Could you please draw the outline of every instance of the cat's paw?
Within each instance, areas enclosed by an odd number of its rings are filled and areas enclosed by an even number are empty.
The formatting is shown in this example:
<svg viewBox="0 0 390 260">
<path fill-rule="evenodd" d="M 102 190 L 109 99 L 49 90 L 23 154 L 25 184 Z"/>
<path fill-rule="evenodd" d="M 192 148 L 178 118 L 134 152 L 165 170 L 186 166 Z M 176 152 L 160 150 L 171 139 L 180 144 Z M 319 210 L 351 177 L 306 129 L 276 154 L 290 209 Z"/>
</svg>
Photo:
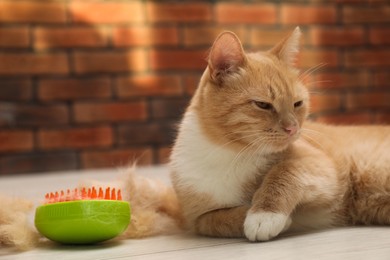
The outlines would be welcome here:
<svg viewBox="0 0 390 260">
<path fill-rule="evenodd" d="M 244 232 L 246 237 L 251 241 L 267 241 L 271 239 L 276 236 L 283 231 L 287 230 L 291 224 L 291 218 L 285 214 L 262 211 L 258 212 L 248 212 L 244 224 Z"/>
</svg>

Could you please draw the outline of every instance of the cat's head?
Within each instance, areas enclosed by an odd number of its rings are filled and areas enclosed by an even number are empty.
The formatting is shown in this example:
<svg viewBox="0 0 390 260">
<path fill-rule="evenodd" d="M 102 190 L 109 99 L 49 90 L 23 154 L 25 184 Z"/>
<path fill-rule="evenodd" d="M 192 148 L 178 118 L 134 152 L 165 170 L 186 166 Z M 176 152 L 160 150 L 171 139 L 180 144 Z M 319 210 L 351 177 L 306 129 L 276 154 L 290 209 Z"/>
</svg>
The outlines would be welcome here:
<svg viewBox="0 0 390 260">
<path fill-rule="evenodd" d="M 203 75 L 198 89 L 191 106 L 197 111 L 201 125 L 205 131 L 206 135 L 219 144 L 257 150 L 258 152 L 267 153 L 279 152 L 284 149 L 299 136 L 302 124 L 308 113 L 309 94 L 306 88 L 300 80 L 299 73 L 294 66 L 294 61 L 298 52 L 300 31 L 298 27 L 290 35 L 270 50 L 266 52 L 245 53 L 238 37 L 233 32 L 225 32 L 219 35 L 213 45 L 208 58 L 208 66 Z"/>
</svg>

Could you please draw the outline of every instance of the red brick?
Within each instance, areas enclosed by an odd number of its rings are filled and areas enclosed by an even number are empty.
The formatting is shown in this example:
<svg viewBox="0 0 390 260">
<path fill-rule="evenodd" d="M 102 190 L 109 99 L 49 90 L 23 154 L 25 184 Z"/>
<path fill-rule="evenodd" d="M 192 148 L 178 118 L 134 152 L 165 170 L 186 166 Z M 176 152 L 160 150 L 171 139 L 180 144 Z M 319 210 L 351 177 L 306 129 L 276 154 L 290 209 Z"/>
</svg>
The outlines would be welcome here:
<svg viewBox="0 0 390 260">
<path fill-rule="evenodd" d="M 381 112 L 383 113 L 377 113 L 375 116 L 375 123 L 378 124 L 390 124 L 390 113 L 386 112 Z"/>
<path fill-rule="evenodd" d="M 341 95 L 339 94 L 321 94 L 323 95 L 316 94 L 312 94 L 311 97 L 310 111 L 313 113 L 317 113 L 321 112 L 339 110 L 341 107 Z"/>
<path fill-rule="evenodd" d="M 38 144 L 41 149 L 56 149 L 79 148 L 102 147 L 107 147 L 113 145 L 113 133 L 111 127 L 92 127 L 88 128 L 77 128 L 54 130 L 40 130 L 38 133 Z"/>
<path fill-rule="evenodd" d="M 68 73 L 68 60 L 65 54 L 57 53 L 44 53 L 40 54 L 24 53 L 0 53 L 0 75 L 11 75 L 28 74 L 26 75 L 35 74 L 64 74 Z"/>
<path fill-rule="evenodd" d="M 131 166 L 134 162 L 138 165 L 149 165 L 153 163 L 153 151 L 149 148 L 121 148 L 123 149 L 108 150 L 88 152 L 83 152 L 81 156 L 82 164 L 82 168 L 109 168 L 126 167 Z"/>
<path fill-rule="evenodd" d="M 153 70 L 168 70 L 175 69 L 179 70 L 198 69 L 198 70 L 206 68 L 207 64 L 206 62 L 207 52 L 206 50 L 200 51 L 202 50 L 152 50 L 149 54 L 149 61 L 150 65 Z"/>
<path fill-rule="evenodd" d="M 193 47 L 194 46 L 202 46 L 211 47 L 214 41 L 218 35 L 222 32 L 227 30 L 232 31 L 238 36 L 243 44 L 246 44 L 245 33 L 246 31 L 244 27 L 240 26 L 208 26 L 202 25 L 204 26 L 195 26 L 197 27 L 191 26 L 185 27 L 183 33 L 183 40 L 185 45 Z"/>
<path fill-rule="evenodd" d="M 128 23 L 139 23 L 144 21 L 144 15 L 143 7 L 141 1 L 136 1 L 116 2 L 112 1 L 100 2 L 96 2 L 72 1 L 70 4 L 70 9 L 72 21 L 78 23 L 78 22 L 85 23 L 107 24 Z"/>
<path fill-rule="evenodd" d="M 122 126 L 119 126 L 117 134 L 118 140 L 119 145 L 167 145 L 172 144 L 175 138 L 176 129 L 176 125 L 172 124 L 163 123 L 159 122 L 160 123 L 150 123 L 134 124 Z"/>
<path fill-rule="evenodd" d="M 106 32 L 102 29 L 98 29 L 90 27 L 66 27 L 60 28 L 42 27 L 34 30 L 34 47 L 38 49 L 55 48 L 63 48 L 86 47 L 103 47 L 107 45 L 108 41 L 108 37 Z"/>
<path fill-rule="evenodd" d="M 390 43 L 390 28 L 371 28 L 370 30 L 369 39 L 371 44 L 380 45 L 389 45 Z"/>
<path fill-rule="evenodd" d="M 74 53 L 75 70 L 77 74 L 94 73 L 124 72 L 140 72 L 146 70 L 147 66 L 146 54 L 144 50 L 133 50 L 129 51 L 82 51 Z"/>
<path fill-rule="evenodd" d="M 65 3 L 61 2 L 53 2 L 51 1 L 47 2 L 26 0 L 20 1 L 5 0 L 0 2 L 0 22 L 23 23 L 64 23 L 67 21 Z"/>
<path fill-rule="evenodd" d="M 373 86 L 376 87 L 385 87 L 385 88 L 389 87 L 390 83 L 390 73 L 387 71 L 378 71 L 380 72 L 375 72 L 373 76 Z"/>
<path fill-rule="evenodd" d="M 19 131 L 5 130 L 1 130 L 0 133 L 0 152 L 6 152 L 25 151 L 32 150 L 34 143 L 33 136 L 32 132 L 28 131 Z"/>
<path fill-rule="evenodd" d="M 204 3 L 157 3 L 147 2 L 147 16 L 149 21 L 154 22 L 204 22 L 211 21 L 212 16 L 212 12 L 210 4 Z"/>
<path fill-rule="evenodd" d="M 252 46 L 261 47 L 271 47 L 275 46 L 278 42 L 282 41 L 284 38 L 291 34 L 292 30 L 293 29 L 264 29 L 256 28 L 256 27 L 251 29 L 250 34 L 250 43 Z M 303 34 L 301 38 L 302 38 L 300 44 L 303 45 L 305 34 Z"/>
<path fill-rule="evenodd" d="M 355 72 L 321 72 L 314 75 L 312 82 L 314 83 L 309 85 L 312 87 L 323 88 L 330 89 L 338 89 L 349 88 L 364 87 L 368 87 L 370 83 L 370 79 L 369 74 L 365 71 L 361 71 Z"/>
<path fill-rule="evenodd" d="M 250 24 L 275 24 L 277 17 L 277 11 L 275 5 L 267 4 L 249 4 L 245 5 L 236 3 L 217 3 L 216 7 L 216 19 L 218 23 L 227 24 L 241 23 Z"/>
<path fill-rule="evenodd" d="M 186 94 L 192 96 L 195 92 L 197 88 L 200 81 L 201 75 L 188 75 L 183 78 L 184 83 L 184 86 Z"/>
<path fill-rule="evenodd" d="M 179 41 L 177 28 L 172 26 L 166 27 L 159 27 L 137 26 L 128 26 L 126 27 L 121 27 L 113 28 L 113 42 L 114 46 L 122 47 L 135 46 L 172 46 L 177 45 Z"/>
<path fill-rule="evenodd" d="M 342 28 L 315 28 L 315 27 L 310 30 L 310 41 L 312 45 L 319 46 L 345 46 L 362 45 L 365 41 L 365 36 L 363 28 L 350 28 L 346 27 Z"/>
<path fill-rule="evenodd" d="M 323 68 L 328 68 L 337 67 L 339 64 L 339 59 L 337 51 L 331 50 L 304 50 L 299 53 L 298 58 L 298 67 L 305 68 L 309 68 L 323 65 Z"/>
<path fill-rule="evenodd" d="M 0 100 L 8 100 L 6 101 L 13 100 L 29 100 L 32 98 L 32 94 L 33 94 L 31 81 L 27 79 L 0 79 Z"/>
<path fill-rule="evenodd" d="M 110 122 L 133 121 L 141 121 L 145 120 L 147 116 L 146 105 L 143 101 L 136 101 L 138 102 L 106 103 L 76 103 L 74 106 L 74 116 L 76 121 L 85 123 L 98 122 Z"/>
<path fill-rule="evenodd" d="M 88 99 L 111 98 L 111 89 L 110 80 L 107 78 L 98 78 L 84 79 L 74 79 L 70 78 L 60 79 L 44 79 L 39 81 L 38 94 L 39 98 L 46 101 L 53 100 L 67 100 Z"/>
<path fill-rule="evenodd" d="M 5 28 L 0 28 L 0 47 L 3 48 L 26 48 L 30 46 L 29 31 L 30 30 L 26 27 L 3 27 Z"/>
<path fill-rule="evenodd" d="M 348 93 L 347 98 L 347 108 L 350 109 L 389 109 L 390 107 L 390 92 L 384 92 L 386 91 L 381 92 L 377 91 L 377 92 L 352 93 Z"/>
<path fill-rule="evenodd" d="M 21 173 L 34 172 L 59 171 L 70 170 L 74 170 L 78 168 L 78 159 L 76 154 L 72 152 L 59 152 L 57 153 L 52 152 L 48 153 L 35 153 L 19 155 L 4 156 L 0 157 L 0 173 L 3 174 Z"/>
<path fill-rule="evenodd" d="M 332 24 L 336 23 L 337 19 L 337 15 L 336 6 L 314 6 L 292 5 L 281 5 L 281 22 L 284 24 L 302 25 L 307 24 L 307 25 L 318 24 Z"/>
<path fill-rule="evenodd" d="M 116 85 L 119 97 L 124 98 L 130 97 L 149 96 L 171 96 L 178 95 L 182 94 L 182 89 L 180 83 L 180 78 L 177 76 L 154 76 L 150 75 L 148 76 L 143 76 L 123 77 L 119 78 Z"/>
<path fill-rule="evenodd" d="M 176 120 L 181 118 L 184 113 L 185 110 L 189 103 L 189 102 L 188 98 L 184 97 L 182 98 L 174 98 L 166 99 L 168 98 L 162 99 L 156 99 L 151 102 L 151 111 L 153 119 L 171 119 Z"/>
<path fill-rule="evenodd" d="M 316 121 L 325 123 L 329 124 L 344 125 L 368 124 L 374 123 L 373 122 L 373 116 L 371 113 L 363 112 L 361 113 L 347 113 L 328 115 L 320 115 L 316 120 Z"/>
<path fill-rule="evenodd" d="M 370 1 L 364 0 L 336 0 L 337 3 L 344 4 L 358 4 L 358 5 L 362 4 L 366 4 L 368 3 L 370 5 L 380 4 L 387 3 L 388 0 L 368 0 Z"/>
<path fill-rule="evenodd" d="M 348 24 L 357 23 L 364 23 L 368 24 L 377 23 L 386 23 L 390 22 L 390 6 L 385 5 L 383 6 L 375 6 L 355 7 L 347 6 L 343 8 L 342 12 L 343 22 Z"/>
<path fill-rule="evenodd" d="M 9 126 L 42 126 L 63 125 L 68 123 L 69 119 L 68 108 L 64 105 L 31 105 L 16 103 L 2 103 L 0 106 L 0 115 L 2 115 L 0 118 L 0 126 L 6 125 Z"/>
<path fill-rule="evenodd" d="M 346 53 L 345 60 L 347 68 L 348 67 L 359 67 L 359 68 L 363 66 L 371 67 L 375 67 L 390 66 L 390 50 L 361 50 L 363 51 L 358 51 L 350 52 Z"/>
</svg>

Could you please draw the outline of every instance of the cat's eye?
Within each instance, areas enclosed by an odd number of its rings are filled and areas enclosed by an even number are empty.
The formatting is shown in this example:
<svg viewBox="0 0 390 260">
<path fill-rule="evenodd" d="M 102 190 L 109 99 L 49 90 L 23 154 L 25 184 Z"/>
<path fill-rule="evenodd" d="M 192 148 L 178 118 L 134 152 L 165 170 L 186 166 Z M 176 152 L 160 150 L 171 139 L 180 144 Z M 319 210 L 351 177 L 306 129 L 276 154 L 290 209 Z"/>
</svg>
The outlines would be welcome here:
<svg viewBox="0 0 390 260">
<path fill-rule="evenodd" d="M 254 101 L 254 104 L 258 107 L 264 110 L 269 110 L 273 109 L 273 108 L 272 104 L 265 102 L 258 101 Z"/>
<path fill-rule="evenodd" d="M 295 102 L 294 105 L 295 108 L 301 107 L 303 105 L 303 101 L 297 101 L 299 102 Z"/>
</svg>

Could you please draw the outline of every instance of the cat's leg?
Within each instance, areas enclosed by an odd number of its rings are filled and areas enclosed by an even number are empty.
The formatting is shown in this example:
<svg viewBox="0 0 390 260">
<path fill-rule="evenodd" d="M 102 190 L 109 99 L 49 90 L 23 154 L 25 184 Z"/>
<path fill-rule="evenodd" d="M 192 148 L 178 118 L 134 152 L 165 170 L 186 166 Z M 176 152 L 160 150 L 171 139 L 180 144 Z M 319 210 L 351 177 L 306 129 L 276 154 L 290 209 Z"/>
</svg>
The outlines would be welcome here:
<svg viewBox="0 0 390 260">
<path fill-rule="evenodd" d="M 247 216 L 244 224 L 244 228 L 245 236 L 251 241 L 267 241 L 271 239 L 289 228 L 292 222 L 291 218 L 287 215 L 280 213 L 269 212 L 263 211 L 251 211 Z"/>
<path fill-rule="evenodd" d="M 266 241 L 276 236 L 280 233 L 288 229 L 291 223 L 291 213 L 302 198 L 303 194 L 303 190 L 299 180 L 292 171 L 286 170 L 289 168 L 281 167 L 274 167 L 266 176 L 261 186 L 256 192 L 253 197 L 252 206 L 248 213 L 244 223 L 244 232 L 246 237 L 251 241 Z"/>
<path fill-rule="evenodd" d="M 342 197 L 345 193 L 344 186 L 340 184 L 341 180 L 338 175 L 333 162 L 324 154 L 315 149 L 301 146 L 287 159 L 274 166 L 265 176 L 261 185 L 253 195 L 251 208 L 248 212 L 244 225 L 244 232 L 247 238 L 252 241 L 266 241 L 276 236 L 280 233 L 288 229 L 294 220 L 291 215 L 297 208 L 297 206 L 310 206 L 313 208 L 332 207 L 332 212 L 339 210 Z M 340 218 L 332 214 L 325 216 L 327 225 L 332 225 Z"/>
<path fill-rule="evenodd" d="M 250 207 L 249 205 L 244 205 L 246 206 L 241 206 L 230 208 L 213 210 L 202 215 L 196 220 L 195 227 L 196 232 L 202 235 L 216 237 L 225 237 L 230 238 L 237 237 L 244 237 L 243 224 L 248 211 Z"/>
</svg>

